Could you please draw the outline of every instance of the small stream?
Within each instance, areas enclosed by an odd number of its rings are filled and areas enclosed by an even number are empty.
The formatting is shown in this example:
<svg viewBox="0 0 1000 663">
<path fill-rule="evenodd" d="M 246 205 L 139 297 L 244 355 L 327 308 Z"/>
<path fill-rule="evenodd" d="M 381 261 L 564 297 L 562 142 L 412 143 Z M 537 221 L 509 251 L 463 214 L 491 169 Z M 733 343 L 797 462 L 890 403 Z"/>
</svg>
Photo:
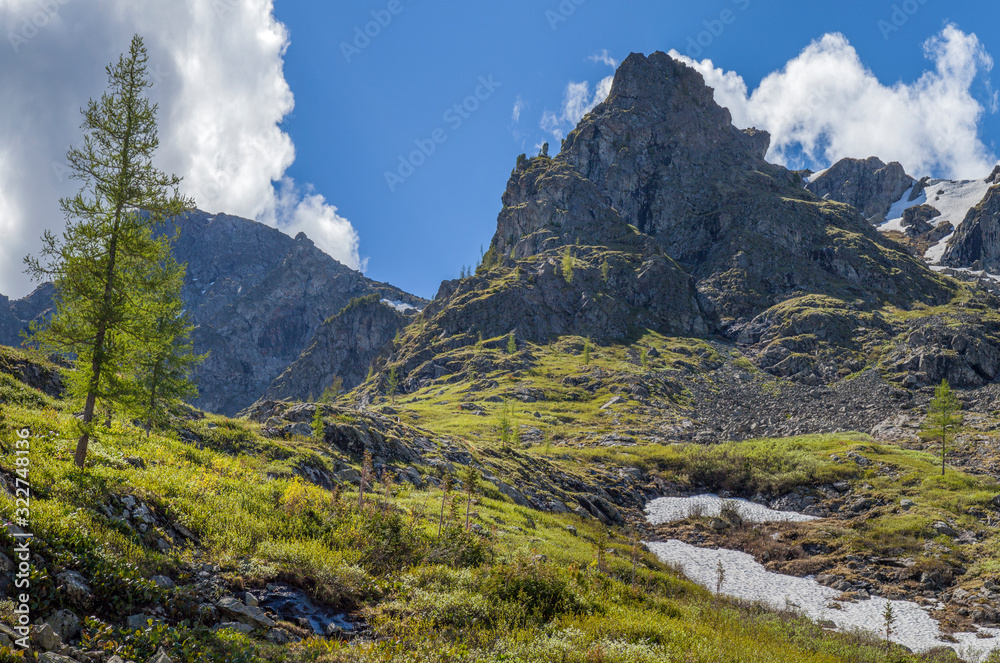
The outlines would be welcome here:
<svg viewBox="0 0 1000 663">
<path fill-rule="evenodd" d="M 883 614 L 887 603 L 892 603 L 895 619 L 892 640 L 918 652 L 944 646 L 953 648 L 964 660 L 974 663 L 984 660 L 994 648 L 1000 648 L 1000 629 L 979 628 L 977 632 L 952 634 L 958 643 L 942 641 L 938 623 L 928 614 L 930 609 L 909 601 L 891 601 L 878 597 L 856 602 L 836 601 L 841 592 L 817 583 L 813 577 L 800 578 L 770 572 L 748 554 L 734 550 L 701 548 L 674 540 L 646 544 L 662 562 L 677 566 L 694 582 L 715 590 L 720 561 L 725 572 L 721 593 L 741 599 L 760 602 L 776 609 L 792 609 L 815 621 L 829 621 L 845 632 L 856 629 L 877 631 L 884 626 Z M 712 494 L 686 498 L 663 498 L 652 501 L 646 507 L 647 519 L 654 525 L 685 519 L 693 515 L 716 516 L 725 501 Z M 815 519 L 803 514 L 775 511 L 744 500 L 728 500 L 746 522 L 802 521 Z"/>
</svg>

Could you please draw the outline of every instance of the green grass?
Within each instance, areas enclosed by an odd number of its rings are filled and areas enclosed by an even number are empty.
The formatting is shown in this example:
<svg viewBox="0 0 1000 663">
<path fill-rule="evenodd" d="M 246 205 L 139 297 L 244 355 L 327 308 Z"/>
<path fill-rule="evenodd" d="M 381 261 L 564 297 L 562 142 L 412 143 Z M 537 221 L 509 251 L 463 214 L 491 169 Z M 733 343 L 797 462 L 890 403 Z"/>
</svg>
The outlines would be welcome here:
<svg viewBox="0 0 1000 663">
<path fill-rule="evenodd" d="M 32 530 L 37 534 L 35 552 L 45 560 L 32 580 L 34 613 L 44 615 L 68 603 L 53 579 L 58 571 L 75 568 L 91 579 L 95 596 L 85 634 L 89 643 L 144 661 L 161 645 L 178 661 L 400 662 L 404 661 L 761 662 L 918 661 L 900 650 L 887 658 L 875 638 L 829 633 L 806 620 L 711 596 L 633 545 L 624 531 L 607 530 L 594 519 L 540 512 L 512 504 L 489 485 L 470 510 L 481 534 L 464 530 L 465 494 L 454 493 L 441 538 L 437 533 L 443 492 L 397 485 L 389 498 L 380 483 L 360 511 L 353 487 L 335 494 L 303 481 L 295 472 L 302 464 L 328 471 L 360 462 L 312 439 L 269 440 L 254 423 L 214 416 L 177 423 L 188 431 L 158 431 L 151 436 L 121 420 L 95 438 L 86 473 L 71 464 L 77 427 L 72 403 L 26 397 L 0 403 L 0 469 L 8 475 L 14 469 L 16 429 L 31 428 Z M 963 476 L 933 477 L 934 458 L 848 434 L 754 441 L 713 446 L 639 444 L 631 447 L 600 448 L 565 444 L 586 431 L 611 430 L 610 418 L 629 419 L 628 406 L 602 412 L 614 381 L 592 392 L 565 382 L 599 368 L 619 376 L 688 370 L 721 360 L 710 344 L 649 335 L 630 345 L 593 348 L 590 366 L 580 364 L 583 339 L 567 338 L 549 348 L 530 347 L 531 366 L 519 375 L 486 374 L 497 384 L 469 394 L 467 383 L 441 383 L 397 400 L 402 417 L 469 450 L 478 462 L 522 474 L 557 470 L 584 478 L 594 466 L 635 466 L 673 481 L 751 491 L 781 491 L 845 479 L 870 482 L 873 491 L 914 490 L 922 495 L 918 508 L 904 518 L 879 521 L 880 530 L 843 535 L 913 537 L 941 512 L 982 504 L 993 496 L 987 481 Z M 186 574 L 192 562 L 217 564 L 230 587 L 256 586 L 279 580 L 299 586 L 323 603 L 352 612 L 370 624 L 369 638 L 344 643 L 313 639 L 280 648 L 253 636 L 210 632 L 203 623 Z M 525 385 L 543 391 L 546 399 L 517 407 L 517 424 L 543 428 L 560 442 L 557 454 L 540 445 L 516 452 L 499 452 L 491 427 L 497 404 L 484 399 Z M 904 488 L 830 458 L 854 449 L 902 469 L 913 481 Z M 128 495 L 150 506 L 160 523 L 146 532 L 130 529 L 103 511 Z M 112 624 L 153 604 L 168 606 L 167 626 L 126 634 Z M 662 354 L 649 369 L 634 360 L 637 348 L 654 347 Z M 162 572 L 180 580 L 178 589 L 160 590 L 148 578 Z M 478 401 L 490 414 L 480 418 L 454 407 L 463 399 Z M 484 350 L 499 364 L 507 353 L 486 339 Z M 0 515 L 10 517 L 15 504 L 7 494 L 0 495 Z M 194 533 L 195 541 L 173 537 L 179 525 Z M 0 618 L 10 620 L 10 604 L 0 603 Z M 540 426 L 533 412 L 557 423 Z M 171 545 L 164 553 L 156 547 L 161 538 Z M 0 545 L 13 545 L 4 531 Z"/>
</svg>

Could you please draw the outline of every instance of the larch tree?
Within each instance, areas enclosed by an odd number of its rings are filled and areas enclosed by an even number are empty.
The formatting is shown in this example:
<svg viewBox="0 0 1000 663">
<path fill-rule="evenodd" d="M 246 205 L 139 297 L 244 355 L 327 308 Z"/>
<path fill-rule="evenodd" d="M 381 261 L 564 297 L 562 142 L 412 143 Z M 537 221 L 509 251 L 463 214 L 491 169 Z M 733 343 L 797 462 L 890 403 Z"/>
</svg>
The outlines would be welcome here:
<svg viewBox="0 0 1000 663">
<path fill-rule="evenodd" d="M 136 339 L 133 366 L 135 371 L 137 391 L 133 411 L 145 421 L 148 436 L 154 425 L 163 423 L 167 420 L 170 405 L 178 401 L 196 398 L 199 392 L 190 378 L 194 367 L 205 359 L 208 355 L 195 355 L 190 335 L 193 329 L 180 296 L 185 270 L 168 254 L 158 263 L 149 267 L 157 272 L 149 281 L 160 283 L 159 291 L 147 293 L 147 312 L 153 325 L 150 335 L 143 339 Z"/>
<path fill-rule="evenodd" d="M 926 419 L 923 426 L 925 433 L 938 439 L 941 444 L 941 475 L 945 476 L 946 466 L 946 455 L 949 438 L 954 436 L 955 432 L 960 428 L 963 422 L 963 417 L 961 411 L 961 404 L 951 389 L 947 380 L 943 380 L 935 389 L 935 394 L 929 405 Z"/>
<path fill-rule="evenodd" d="M 85 403 L 75 457 L 76 465 L 84 467 L 98 400 L 102 406 L 133 407 L 141 390 L 134 363 L 143 346 L 157 337 L 157 302 L 173 287 L 176 277 L 172 269 L 157 268 L 169 257 L 169 238 L 153 233 L 166 219 L 190 210 L 193 204 L 179 194 L 180 178 L 160 172 L 153 164 L 153 156 L 159 144 L 156 120 L 157 106 L 148 100 L 148 55 L 140 36 L 133 37 L 128 53 L 106 68 L 110 86 L 98 101 L 91 100 L 83 112 L 83 146 L 70 149 L 66 157 L 74 178 L 83 183 L 77 195 L 59 201 L 68 223 L 60 237 L 46 230 L 40 255 L 26 257 L 26 271 L 37 280 L 52 280 L 56 289 L 54 314 L 47 324 L 32 328 L 35 342 L 43 348 L 75 358 L 69 382 L 70 394 Z"/>
</svg>

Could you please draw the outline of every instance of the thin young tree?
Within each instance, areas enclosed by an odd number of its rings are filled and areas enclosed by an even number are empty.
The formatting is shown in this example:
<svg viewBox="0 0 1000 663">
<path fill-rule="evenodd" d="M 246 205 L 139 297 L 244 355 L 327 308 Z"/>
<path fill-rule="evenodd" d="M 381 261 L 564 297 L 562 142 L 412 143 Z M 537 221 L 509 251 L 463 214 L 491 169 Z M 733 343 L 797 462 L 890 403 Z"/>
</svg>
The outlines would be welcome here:
<svg viewBox="0 0 1000 663">
<path fill-rule="evenodd" d="M 159 291 L 148 294 L 147 305 L 154 323 L 153 334 L 143 341 L 134 344 L 134 365 L 136 369 L 137 401 L 135 411 L 146 423 L 147 437 L 155 424 L 164 422 L 168 418 L 170 404 L 197 397 L 198 391 L 191 379 L 191 374 L 195 366 L 208 356 L 194 354 L 190 333 L 193 329 L 180 296 L 185 269 L 168 254 L 160 263 L 150 266 L 161 273 L 154 279 L 162 283 Z"/>
<path fill-rule="evenodd" d="M 935 395 L 928 408 L 928 413 L 923 426 L 925 432 L 938 439 L 941 444 L 941 475 L 945 476 L 947 447 L 949 439 L 962 424 L 963 420 L 960 403 L 946 380 L 942 380 L 941 384 L 935 389 Z"/>
<path fill-rule="evenodd" d="M 363 511 L 365 503 L 364 497 L 366 486 L 370 486 L 373 477 L 372 456 L 370 451 L 366 450 L 363 455 L 363 459 L 361 475 L 361 479 L 359 484 L 358 507 L 359 511 Z"/>
<path fill-rule="evenodd" d="M 469 464 L 463 473 L 462 479 L 467 494 L 466 517 L 465 529 L 468 530 L 470 526 L 471 505 L 473 498 L 477 491 L 479 484 L 480 474 L 478 469 Z"/>
<path fill-rule="evenodd" d="M 72 177 L 83 183 L 79 194 L 59 201 L 68 223 L 60 238 L 46 230 L 40 255 L 25 258 L 26 270 L 37 281 L 50 280 L 55 284 L 55 313 L 46 325 L 33 327 L 34 342 L 47 350 L 75 357 L 75 365 L 69 380 L 70 394 L 85 402 L 75 457 L 76 466 L 84 467 L 98 400 L 104 405 L 133 403 L 137 391 L 131 359 L 135 357 L 135 345 L 156 335 L 155 320 L 146 301 L 147 294 L 162 291 L 162 271 L 148 268 L 161 262 L 170 250 L 167 238 L 154 236 L 153 230 L 169 217 L 177 216 L 193 206 L 179 194 L 179 177 L 164 174 L 153 166 L 153 156 L 158 146 L 155 105 L 145 95 L 151 84 L 147 75 L 148 56 L 141 37 L 134 36 L 127 54 L 106 69 L 110 86 L 98 101 L 91 100 L 83 113 L 83 143 L 66 154 Z"/>
<path fill-rule="evenodd" d="M 393 366 L 386 375 L 386 393 L 394 404 L 395 398 L 399 383 L 398 367 Z"/>
<path fill-rule="evenodd" d="M 438 538 L 440 538 L 442 533 L 445 511 L 448 500 L 448 498 L 453 486 L 453 479 L 452 474 L 446 471 L 442 471 L 442 485 L 443 491 L 439 523 Z"/>
</svg>

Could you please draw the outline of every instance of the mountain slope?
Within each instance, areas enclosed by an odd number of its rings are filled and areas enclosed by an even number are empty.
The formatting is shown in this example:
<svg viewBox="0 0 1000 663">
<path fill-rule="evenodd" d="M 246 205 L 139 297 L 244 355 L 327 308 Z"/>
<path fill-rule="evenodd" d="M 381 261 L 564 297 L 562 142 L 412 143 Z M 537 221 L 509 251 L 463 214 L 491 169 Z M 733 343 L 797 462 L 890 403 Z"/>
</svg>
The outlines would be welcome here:
<svg viewBox="0 0 1000 663">
<path fill-rule="evenodd" d="M 378 293 L 365 297 L 354 299 L 338 313 L 321 324 L 300 356 L 273 381 L 262 396 L 262 400 L 313 400 L 319 397 L 339 379 L 341 389 L 348 391 L 362 383 L 368 374 L 370 364 L 378 354 L 409 322 L 408 316 L 380 299 Z"/>
<path fill-rule="evenodd" d="M 886 166 L 878 158 L 872 157 L 866 160 L 844 159 L 827 170 L 813 176 L 806 187 L 826 199 L 847 203 L 863 210 L 878 230 L 902 241 L 931 265 L 941 268 L 947 267 L 966 272 L 980 272 L 981 277 L 1000 273 L 1000 208 L 997 203 L 997 188 L 1000 184 L 1000 165 L 985 179 L 957 181 L 925 177 L 917 181 L 905 174 L 897 163 Z"/>
<path fill-rule="evenodd" d="M 467 369 L 453 359 L 460 349 L 511 334 L 517 339 L 543 344 L 569 334 L 602 342 L 629 343 L 649 332 L 670 336 L 717 338 L 733 344 L 766 372 L 812 384 L 826 383 L 884 360 L 882 349 L 896 336 L 892 358 L 909 361 L 908 332 L 921 316 L 897 320 L 901 313 L 947 305 L 958 297 L 969 299 L 959 284 L 930 270 L 903 247 L 882 235 L 852 206 L 820 199 L 805 189 L 799 175 L 765 161 L 767 133 L 734 128 L 728 111 L 718 106 L 699 73 L 659 52 L 648 57 L 633 54 L 618 68 L 608 99 L 593 109 L 567 137 L 557 157 L 519 158 L 508 182 L 491 246 L 475 276 L 443 284 L 435 300 L 408 327 L 392 350 L 377 359 L 378 367 L 397 366 L 407 391 Z M 921 379 L 938 380 L 944 375 L 969 376 L 975 385 L 992 380 L 998 371 L 962 354 L 947 356 Z M 972 327 L 976 343 L 994 346 L 993 329 Z M 383 386 L 377 378 L 365 388 L 366 399 Z"/>
<path fill-rule="evenodd" d="M 356 297 L 377 293 L 380 297 L 422 306 L 424 301 L 387 284 L 375 282 L 324 254 L 303 233 L 293 238 L 272 227 L 239 217 L 195 211 L 171 222 L 162 232 L 177 233 L 173 251 L 178 261 L 188 265 L 182 296 L 196 329 L 193 334 L 196 352 L 210 354 L 194 375 L 201 395 L 193 404 L 208 411 L 233 414 L 257 401 L 272 381 L 307 348 L 317 328 Z M 20 345 L 19 333 L 30 320 L 44 315 L 51 306 L 52 286 L 44 286 L 24 300 L 11 304 L 11 315 L 0 318 L 0 344 Z"/>
</svg>

